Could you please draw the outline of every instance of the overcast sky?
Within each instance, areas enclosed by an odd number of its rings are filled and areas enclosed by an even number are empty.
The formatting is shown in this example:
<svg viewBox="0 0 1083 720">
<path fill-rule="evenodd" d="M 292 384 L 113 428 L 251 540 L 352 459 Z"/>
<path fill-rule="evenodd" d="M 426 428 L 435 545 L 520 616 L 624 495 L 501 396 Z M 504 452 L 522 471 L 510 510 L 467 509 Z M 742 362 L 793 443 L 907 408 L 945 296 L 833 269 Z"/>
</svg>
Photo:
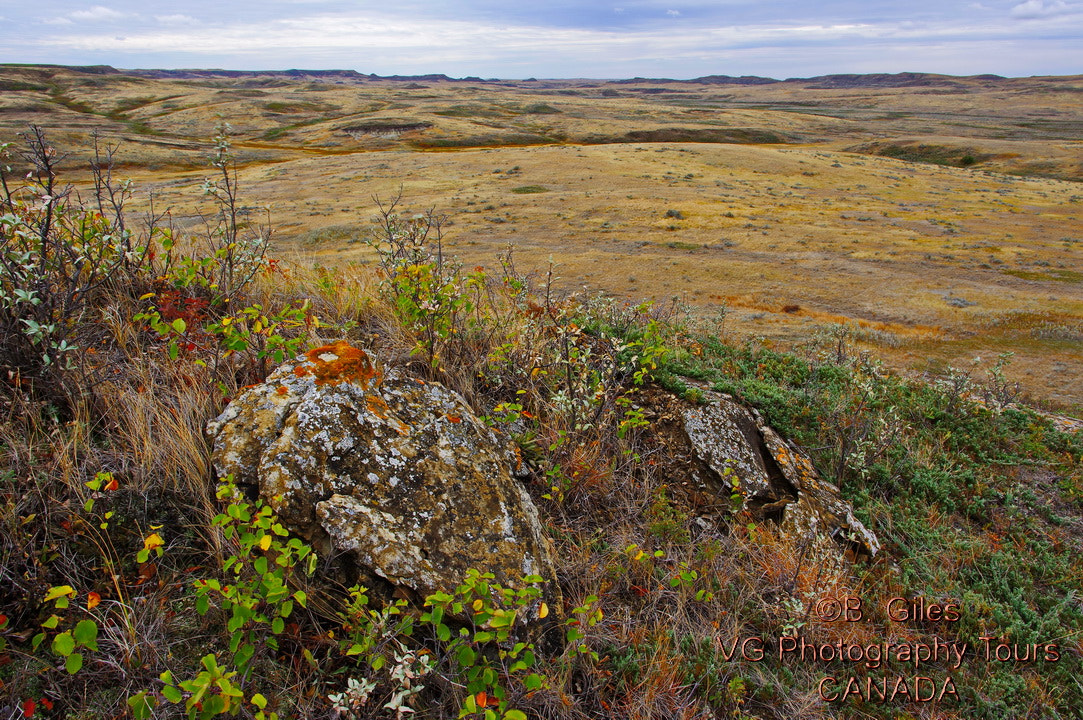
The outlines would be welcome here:
<svg viewBox="0 0 1083 720">
<path fill-rule="evenodd" d="M 0 62 L 114 65 L 120 68 L 349 69 L 381 75 L 439 73 L 507 78 L 556 77 L 626 78 L 635 76 L 689 78 L 712 74 L 805 77 L 823 74 L 915 71 L 960 74 L 993 73 L 1010 76 L 1083 73 L 1083 0 L 612 0 L 466 0 L 448 3 L 437 0 L 187 0 L 183 3 L 148 0 L 106 0 L 100 4 L 63 0 L 28 2 L 0 0 Z"/>
</svg>

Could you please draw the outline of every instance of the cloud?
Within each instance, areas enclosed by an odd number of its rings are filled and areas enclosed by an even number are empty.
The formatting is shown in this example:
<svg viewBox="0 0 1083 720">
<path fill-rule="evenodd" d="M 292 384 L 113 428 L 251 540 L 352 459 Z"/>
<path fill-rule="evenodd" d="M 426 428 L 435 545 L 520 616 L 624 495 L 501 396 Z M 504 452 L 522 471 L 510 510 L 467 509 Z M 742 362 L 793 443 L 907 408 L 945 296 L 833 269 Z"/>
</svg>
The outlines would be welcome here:
<svg viewBox="0 0 1083 720">
<path fill-rule="evenodd" d="M 173 14 L 169 15 L 158 15 L 154 16 L 156 21 L 162 24 L 173 25 L 186 25 L 197 24 L 199 21 L 195 18 L 187 15 L 179 14 Z"/>
<path fill-rule="evenodd" d="M 69 25 L 74 24 L 72 20 L 66 17 L 49 17 L 41 20 L 42 23 L 50 25 Z"/>
<path fill-rule="evenodd" d="M 74 20 L 92 21 L 121 19 L 127 17 L 127 14 L 112 9 L 107 7 L 98 5 L 88 10 L 80 10 L 71 13 L 68 17 Z"/>
<path fill-rule="evenodd" d="M 1070 4 L 1061 0 L 1027 0 L 1011 8 L 1011 15 L 1016 18 L 1027 19 L 1044 18 L 1065 15 L 1083 9 L 1083 7 L 1076 4 Z"/>
<path fill-rule="evenodd" d="M 622 6 L 602 5 L 594 15 L 559 18 L 569 23 L 554 25 L 553 13 L 510 18 L 494 14 L 470 18 L 425 16 L 393 10 L 291 11 L 288 17 L 231 12 L 212 22 L 201 14 L 201 2 L 181 8 L 186 13 L 129 15 L 120 40 L 118 30 L 80 22 L 76 27 L 55 27 L 51 33 L 25 34 L 20 55 L 54 63 L 59 56 L 74 64 L 107 61 L 118 66 L 175 67 L 209 66 L 253 69 L 342 67 L 383 74 L 406 74 L 427 72 L 504 77 L 627 77 L 644 74 L 689 77 L 713 74 L 755 74 L 782 77 L 842 72 L 919 70 L 933 72 L 995 73 L 1008 75 L 1066 73 L 1083 63 L 1083 49 L 1070 39 L 1079 37 L 1075 20 L 1019 20 L 1021 13 L 1040 18 L 1083 8 L 1080 0 L 1012 0 L 1018 9 L 1003 6 L 995 13 L 966 9 L 957 17 L 878 18 L 792 14 L 784 19 L 735 11 L 722 17 L 701 17 L 700 9 L 708 0 L 681 0 L 682 11 L 666 9 L 671 0 L 619 0 Z M 83 12 L 107 20 L 118 12 L 98 5 Z M 738 0 L 712 0 L 713 6 L 739 4 Z M 671 29 L 676 21 L 687 26 L 678 34 Z M 109 0 L 122 11 L 135 7 Z M 560 8 L 574 0 L 557 0 Z M 965 0 L 990 5 L 990 0 Z"/>
</svg>

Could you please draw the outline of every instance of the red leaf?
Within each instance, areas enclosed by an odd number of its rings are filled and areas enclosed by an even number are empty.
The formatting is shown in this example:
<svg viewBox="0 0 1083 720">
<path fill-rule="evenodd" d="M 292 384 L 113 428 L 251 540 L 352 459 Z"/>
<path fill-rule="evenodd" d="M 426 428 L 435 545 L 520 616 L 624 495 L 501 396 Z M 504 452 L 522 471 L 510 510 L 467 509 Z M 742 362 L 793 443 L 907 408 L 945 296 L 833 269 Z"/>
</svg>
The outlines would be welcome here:
<svg viewBox="0 0 1083 720">
<path fill-rule="evenodd" d="M 47 710 L 53 710 L 53 702 L 47 698 L 41 698 L 40 702 L 43 707 Z"/>
<path fill-rule="evenodd" d="M 25 718 L 29 718 L 33 716 L 35 712 L 36 708 L 36 703 L 32 700 L 27 699 L 22 705 L 23 715 Z"/>
</svg>

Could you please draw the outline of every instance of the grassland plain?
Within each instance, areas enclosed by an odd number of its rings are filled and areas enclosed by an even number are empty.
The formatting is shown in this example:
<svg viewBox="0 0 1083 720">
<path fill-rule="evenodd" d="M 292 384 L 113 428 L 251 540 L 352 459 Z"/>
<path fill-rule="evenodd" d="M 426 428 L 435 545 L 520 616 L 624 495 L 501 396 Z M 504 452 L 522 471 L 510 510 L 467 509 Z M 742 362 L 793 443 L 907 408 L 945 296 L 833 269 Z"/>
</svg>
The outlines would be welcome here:
<svg viewBox="0 0 1083 720">
<path fill-rule="evenodd" d="M 724 306 L 735 329 L 792 345 L 827 323 L 852 324 L 859 338 L 895 367 L 920 374 L 989 367 L 1000 353 L 1015 353 L 1007 374 L 1036 399 L 1078 413 L 1083 401 L 1083 220 L 1082 77 L 1019 78 L 923 76 L 841 76 L 765 84 L 653 81 L 518 81 L 380 80 L 353 73 L 314 75 L 134 72 L 10 66 L 0 68 L 0 130 L 11 136 L 33 122 L 47 127 L 58 146 L 87 149 L 96 130 L 104 142 L 121 142 L 123 171 L 184 221 L 197 205 L 209 139 L 218 123 L 230 122 L 249 204 L 271 208 L 278 248 L 294 247 L 322 265 L 373 259 L 357 240 L 374 209 L 373 197 L 402 194 L 413 210 L 433 208 L 448 215 L 446 246 L 467 263 L 488 265 L 510 245 L 522 266 L 544 272 L 551 259 L 563 287 L 605 292 L 621 298 L 680 299 L 709 314 Z"/>
<path fill-rule="evenodd" d="M 669 111 L 665 83 L 506 85 L 342 77 L 344 87 L 325 87 L 330 77 L 258 76 L 129 77 L 105 69 L 9 68 L 2 101 L 46 105 L 65 117 L 56 146 L 73 154 L 60 165 L 79 172 L 96 123 L 136 153 L 96 200 L 49 191 L 50 145 L 30 132 L 35 173 L 18 157 L 3 198 L 0 421 L 0 702 L 4 715 L 87 717 L 389 717 L 406 705 L 420 717 L 593 718 L 1079 718 L 1083 564 L 1083 436 L 1011 400 L 1010 377 L 950 372 L 933 382 L 914 382 L 886 371 L 854 341 L 889 352 L 969 357 L 977 346 L 1017 351 L 1041 340 L 1067 364 L 1078 350 L 1074 242 L 1046 237 L 1045 228 L 1074 229 L 1072 182 L 981 174 L 984 152 L 929 150 L 929 138 L 899 146 L 927 162 L 869 157 L 824 143 L 779 143 L 791 110 L 768 109 L 770 126 L 730 129 L 724 137 L 771 145 L 735 145 L 649 118 L 631 130 L 604 117 Z M 456 639 L 435 611 L 383 615 L 303 572 L 314 556 L 249 499 L 214 489 L 204 427 L 244 385 L 259 381 L 279 359 L 344 337 L 461 391 L 489 422 L 510 432 L 531 471 L 527 482 L 560 557 L 566 640 L 509 658 L 494 620 L 510 616 L 470 577 L 449 601 L 472 608 L 473 631 Z M 703 400 L 702 382 L 757 408 L 777 431 L 801 445 L 883 543 L 876 560 L 850 565 L 809 557 L 803 542 L 735 509 L 730 497 L 690 491 L 687 466 L 671 444 L 682 405 Z M 471 148 L 481 123 L 443 130 L 475 116 L 494 124 L 501 116 L 488 93 L 522 92 L 521 114 L 564 121 L 563 98 L 579 98 L 586 114 L 629 93 L 645 97 L 580 125 L 581 143 Z M 235 206 L 226 148 L 154 127 L 147 98 L 164 86 L 197 102 L 234 97 L 243 206 Z M 379 253 L 361 243 L 376 194 L 398 194 L 414 209 L 435 205 L 451 215 L 443 249 L 485 263 L 510 241 L 539 283 L 504 265 L 485 272 L 448 263 L 415 233 L 427 223 L 395 218 Z M 982 188 L 1013 209 L 1029 239 L 1002 248 L 940 247 L 933 261 L 885 243 L 896 219 L 911 238 L 954 242 L 945 222 L 995 226 L 1001 217 L 978 200 Z M 432 112 L 344 122 L 348 131 L 303 145 L 307 119 L 284 124 L 281 114 L 326 113 L 329 106 L 419 90 L 436 96 Z M 112 204 L 128 171 L 175 209 L 175 232 L 146 231 Z M 966 654 L 871 665 L 829 654 L 846 648 L 967 646 Z M 257 240 L 263 229 L 233 219 L 277 202 L 278 250 L 296 247 L 308 262 L 283 265 Z M 799 192 L 826 206 L 820 259 L 795 252 L 821 216 L 784 213 Z M 810 642 L 817 657 L 756 656 L 795 634 Z M 838 599 L 861 601 L 863 613 L 840 624 L 820 611 Z M 625 304 L 623 298 L 674 294 L 701 304 L 690 315 L 671 303 Z M 566 299 L 545 283 L 550 254 L 565 287 L 603 290 Z M 921 78 L 917 88 L 976 88 L 1000 80 Z M 863 206 L 904 199 L 929 204 L 891 218 Z M 673 292 L 675 260 L 710 289 Z M 820 80 L 808 92 L 854 92 L 852 80 Z M 752 336 L 769 333 L 801 346 L 785 353 Z M 541 131 L 517 126 L 498 136 L 524 142 Z M 1039 262 L 1007 262 L 1008 251 L 1046 253 Z M 694 237 L 729 231 L 714 250 Z M 886 272 L 894 250 L 911 274 Z M 733 193 L 734 201 L 703 202 L 704 192 Z M 625 221 L 632 241 L 604 226 Z M 718 251 L 712 275 L 694 275 Z M 199 189 L 216 174 L 215 195 Z"/>
</svg>

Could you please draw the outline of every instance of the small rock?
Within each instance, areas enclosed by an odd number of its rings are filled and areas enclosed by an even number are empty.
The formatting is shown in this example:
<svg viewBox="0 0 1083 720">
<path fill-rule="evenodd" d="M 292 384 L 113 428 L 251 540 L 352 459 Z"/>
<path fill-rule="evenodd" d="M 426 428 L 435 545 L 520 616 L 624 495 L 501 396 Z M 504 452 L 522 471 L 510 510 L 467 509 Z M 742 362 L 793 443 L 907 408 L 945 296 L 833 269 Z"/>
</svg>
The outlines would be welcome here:
<svg viewBox="0 0 1083 720">
<path fill-rule="evenodd" d="M 776 520 L 784 533 L 801 538 L 823 551 L 834 544 L 854 557 L 875 556 L 881 547 L 877 537 L 854 516 L 852 506 L 841 498 L 837 487 L 820 477 L 808 457 L 770 428 L 757 411 L 744 408 L 730 396 L 704 390 L 705 403 L 684 410 L 684 428 L 695 454 L 713 470 L 723 484 L 721 491 L 726 492 L 731 486 L 742 498 L 743 508 L 761 520 Z"/>
</svg>

